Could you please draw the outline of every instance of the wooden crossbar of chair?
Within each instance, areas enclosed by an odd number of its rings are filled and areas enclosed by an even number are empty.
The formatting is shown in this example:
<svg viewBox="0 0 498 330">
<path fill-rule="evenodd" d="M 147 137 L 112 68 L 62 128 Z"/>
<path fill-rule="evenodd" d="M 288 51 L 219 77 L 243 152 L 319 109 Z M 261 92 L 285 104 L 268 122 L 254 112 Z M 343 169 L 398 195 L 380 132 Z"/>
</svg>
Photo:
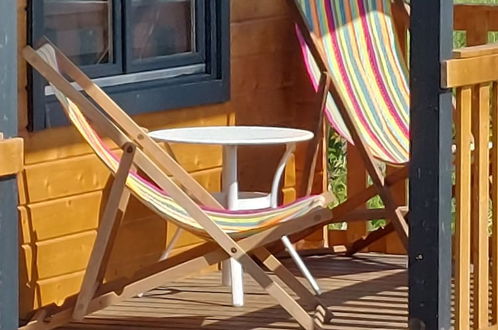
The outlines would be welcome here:
<svg viewBox="0 0 498 330">
<path fill-rule="evenodd" d="M 168 281 L 180 278 L 230 257 L 239 261 L 247 272 L 291 315 L 306 329 L 320 329 L 323 321 L 327 321 L 331 316 L 325 305 L 298 281 L 263 247 L 278 240 L 284 235 L 297 233 L 305 228 L 329 221 L 333 214 L 327 208 L 319 207 L 312 210 L 306 215 L 289 220 L 250 237 L 236 241 L 221 229 L 182 188 L 189 189 L 191 194 L 209 204 L 210 195 L 199 185 L 192 184 L 193 179 L 153 141 L 114 103 L 110 103 L 104 93 L 58 52 L 56 52 L 62 68 L 72 72 L 67 72 L 102 109 L 98 108 L 80 92 L 34 50 L 28 46 L 23 51 L 24 58 L 46 79 L 59 91 L 75 104 L 86 118 L 90 119 L 97 130 L 104 133 L 125 150 L 114 176 L 114 180 L 98 231 L 97 238 L 76 304 L 51 314 L 40 314 L 21 329 L 52 329 L 73 320 L 78 320 L 92 312 L 155 287 Z M 211 251 L 206 253 L 206 249 L 194 249 L 197 254 L 176 264 L 167 259 L 149 267 L 149 272 L 134 279 L 127 283 L 102 283 L 108 255 L 112 248 L 114 234 L 120 218 L 125 211 L 130 192 L 123 186 L 132 165 L 142 172 L 165 191 L 201 225 L 214 243 Z M 262 270 L 250 256 L 249 252 L 253 253 L 291 289 L 316 310 L 316 314 L 311 316 L 278 284 Z M 178 183 L 166 175 L 165 171 L 173 175 Z M 161 156 L 154 154 L 157 149 Z"/>
<path fill-rule="evenodd" d="M 408 246 L 408 225 L 406 220 L 395 201 L 390 187 L 393 183 L 387 184 L 386 179 L 379 169 L 376 165 L 376 161 L 363 138 L 359 133 L 359 129 L 336 86 L 333 79 L 330 75 L 331 70 L 327 64 L 325 52 L 321 48 L 319 44 L 315 41 L 316 38 L 310 30 L 298 3 L 297 0 L 289 0 L 291 9 L 296 23 L 310 52 L 314 58 L 319 69 L 322 74 L 320 86 L 327 84 L 327 90 L 332 96 L 342 118 L 347 128 L 351 135 L 352 140 L 364 165 L 366 170 L 372 181 L 372 185 L 366 189 L 366 191 L 375 192 L 371 197 L 378 195 L 381 199 L 384 205 L 384 209 L 386 216 L 392 223 L 380 232 L 372 233 L 369 239 L 363 239 L 357 242 L 353 243 L 354 252 L 358 251 L 377 240 L 383 237 L 393 229 L 397 234 L 406 250 Z M 402 170 L 403 176 L 397 176 L 395 181 L 401 181 L 406 179 L 408 175 L 407 166 Z M 315 171 L 316 161 L 312 156 L 309 161 L 310 170 L 310 174 Z M 335 215 L 338 208 L 348 213 L 354 210 L 347 208 L 347 202 L 343 205 L 339 205 L 334 211 Z M 326 102 L 322 100 L 322 105 L 321 112 L 325 110 Z M 322 125 L 319 121 L 318 126 Z"/>
</svg>

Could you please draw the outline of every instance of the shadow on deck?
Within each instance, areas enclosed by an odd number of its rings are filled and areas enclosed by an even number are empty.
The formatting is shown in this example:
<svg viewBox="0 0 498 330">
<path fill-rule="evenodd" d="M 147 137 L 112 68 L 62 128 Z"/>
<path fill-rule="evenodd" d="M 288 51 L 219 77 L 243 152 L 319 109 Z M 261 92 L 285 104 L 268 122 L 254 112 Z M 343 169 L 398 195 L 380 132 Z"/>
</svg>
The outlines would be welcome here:
<svg viewBox="0 0 498 330">
<path fill-rule="evenodd" d="M 288 314 L 247 275 L 245 282 L 245 307 L 237 308 L 230 306 L 230 294 L 228 289 L 220 285 L 220 272 L 185 279 L 146 293 L 143 298 L 134 298 L 94 314 L 80 323 L 73 323 L 60 329 L 154 330 L 163 329 L 299 329 L 297 322 L 293 321 Z M 316 277 L 323 291 L 323 299 L 334 313 L 335 317 L 327 328 L 334 329 L 407 329 L 407 284 L 406 257 L 374 254 L 358 254 L 355 258 L 333 255 L 309 257 L 305 260 Z M 285 262 L 296 275 L 297 271 L 287 258 Z"/>
</svg>

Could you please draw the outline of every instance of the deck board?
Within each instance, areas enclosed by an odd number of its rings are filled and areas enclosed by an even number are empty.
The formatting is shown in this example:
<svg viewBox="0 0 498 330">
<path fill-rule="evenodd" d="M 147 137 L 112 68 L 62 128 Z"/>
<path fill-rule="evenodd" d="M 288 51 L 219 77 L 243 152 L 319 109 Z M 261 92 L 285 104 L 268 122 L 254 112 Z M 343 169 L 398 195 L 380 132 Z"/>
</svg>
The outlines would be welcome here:
<svg viewBox="0 0 498 330">
<path fill-rule="evenodd" d="M 87 330 L 91 329 L 114 330 L 203 329 L 259 329 L 263 330 L 290 329 L 299 329 L 298 324 L 269 296 L 247 275 L 245 279 L 245 307 L 237 308 L 230 306 L 230 290 L 220 285 L 220 273 L 216 272 L 184 279 L 150 291 L 141 298 L 133 298 L 117 305 L 111 306 L 86 318 L 83 322 L 68 325 L 58 330 Z M 323 299 L 334 313 L 335 317 L 327 329 L 407 329 L 407 286 L 406 257 L 373 254 L 369 253 L 352 258 L 334 255 L 307 257 L 306 262 L 317 279 L 324 292 Z M 296 275 L 297 271 L 289 259 L 283 260 Z"/>
</svg>

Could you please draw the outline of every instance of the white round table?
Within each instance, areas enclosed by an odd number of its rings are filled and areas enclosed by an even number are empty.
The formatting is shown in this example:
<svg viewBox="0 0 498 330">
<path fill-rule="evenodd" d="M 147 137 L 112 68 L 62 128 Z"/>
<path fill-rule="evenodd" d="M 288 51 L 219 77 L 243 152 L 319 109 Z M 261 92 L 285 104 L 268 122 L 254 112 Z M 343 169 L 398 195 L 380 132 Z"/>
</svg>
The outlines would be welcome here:
<svg viewBox="0 0 498 330">
<path fill-rule="evenodd" d="M 166 142 L 175 143 L 223 145 L 222 194 L 223 204 L 230 210 L 237 210 L 253 208 L 277 207 L 279 183 L 288 160 L 295 148 L 296 143 L 313 139 L 313 133 L 305 130 L 290 128 L 255 126 L 210 126 L 208 127 L 198 127 L 167 129 L 149 132 L 149 135 L 156 140 Z M 241 193 L 238 188 L 237 161 L 237 146 L 273 145 L 286 144 L 286 150 L 275 173 L 270 194 L 265 194 L 261 198 L 261 194 Z M 239 263 L 232 259 L 229 264 L 223 264 L 223 284 L 232 286 L 232 302 L 234 306 L 243 306 L 243 293 L 242 268 Z"/>
<path fill-rule="evenodd" d="M 198 127 L 167 129 L 150 132 L 149 135 L 153 138 L 160 141 L 178 143 L 219 145 L 223 146 L 222 190 L 225 195 L 225 206 L 231 210 L 240 210 L 239 203 L 239 196 L 237 170 L 237 146 L 260 145 L 270 145 L 285 144 L 287 148 L 276 172 L 272 185 L 271 197 L 272 201 L 270 206 L 275 206 L 278 196 L 273 189 L 278 189 L 278 185 L 282 174 L 288 159 L 295 148 L 295 143 L 309 140 L 313 138 L 313 133 L 305 130 L 291 128 L 252 126 L 211 126 L 207 127 Z"/>
</svg>

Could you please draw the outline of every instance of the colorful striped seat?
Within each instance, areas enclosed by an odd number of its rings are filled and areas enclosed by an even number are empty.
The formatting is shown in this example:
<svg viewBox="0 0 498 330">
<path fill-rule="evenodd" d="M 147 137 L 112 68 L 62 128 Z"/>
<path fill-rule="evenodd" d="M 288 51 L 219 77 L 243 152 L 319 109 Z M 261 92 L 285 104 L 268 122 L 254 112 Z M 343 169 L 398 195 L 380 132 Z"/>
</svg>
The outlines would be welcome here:
<svg viewBox="0 0 498 330">
<path fill-rule="evenodd" d="M 393 164 L 403 164 L 409 161 L 409 99 L 408 72 L 398 43 L 391 11 L 391 0 L 297 0 L 303 15 L 306 19 L 317 45 L 323 53 L 329 73 L 347 108 L 352 114 L 361 135 L 374 157 L 382 161 Z M 330 93 L 326 105 L 326 117 L 335 130 L 350 142 L 353 142 Z M 314 86 L 318 88 L 321 72 L 302 36 L 301 32 L 297 29 L 306 66 Z"/>
<path fill-rule="evenodd" d="M 263 210 L 249 211 L 239 211 L 217 210 L 202 207 L 205 212 L 221 229 L 234 238 L 242 238 L 264 230 L 283 222 L 306 214 L 311 210 L 320 206 L 326 206 L 326 198 L 320 195 L 308 197 L 282 207 Z M 125 184 L 138 199 L 157 213 L 171 221 L 180 227 L 205 238 L 209 237 L 201 225 L 182 207 L 164 191 L 135 171 L 130 171 Z M 98 156 L 113 173 L 117 172 L 120 160 L 120 156 L 111 150 L 103 141 L 77 106 L 54 86 L 52 85 L 56 96 L 70 120 Z M 59 71 L 54 49 L 48 43 L 37 50 L 38 54 L 55 69 Z"/>
</svg>

